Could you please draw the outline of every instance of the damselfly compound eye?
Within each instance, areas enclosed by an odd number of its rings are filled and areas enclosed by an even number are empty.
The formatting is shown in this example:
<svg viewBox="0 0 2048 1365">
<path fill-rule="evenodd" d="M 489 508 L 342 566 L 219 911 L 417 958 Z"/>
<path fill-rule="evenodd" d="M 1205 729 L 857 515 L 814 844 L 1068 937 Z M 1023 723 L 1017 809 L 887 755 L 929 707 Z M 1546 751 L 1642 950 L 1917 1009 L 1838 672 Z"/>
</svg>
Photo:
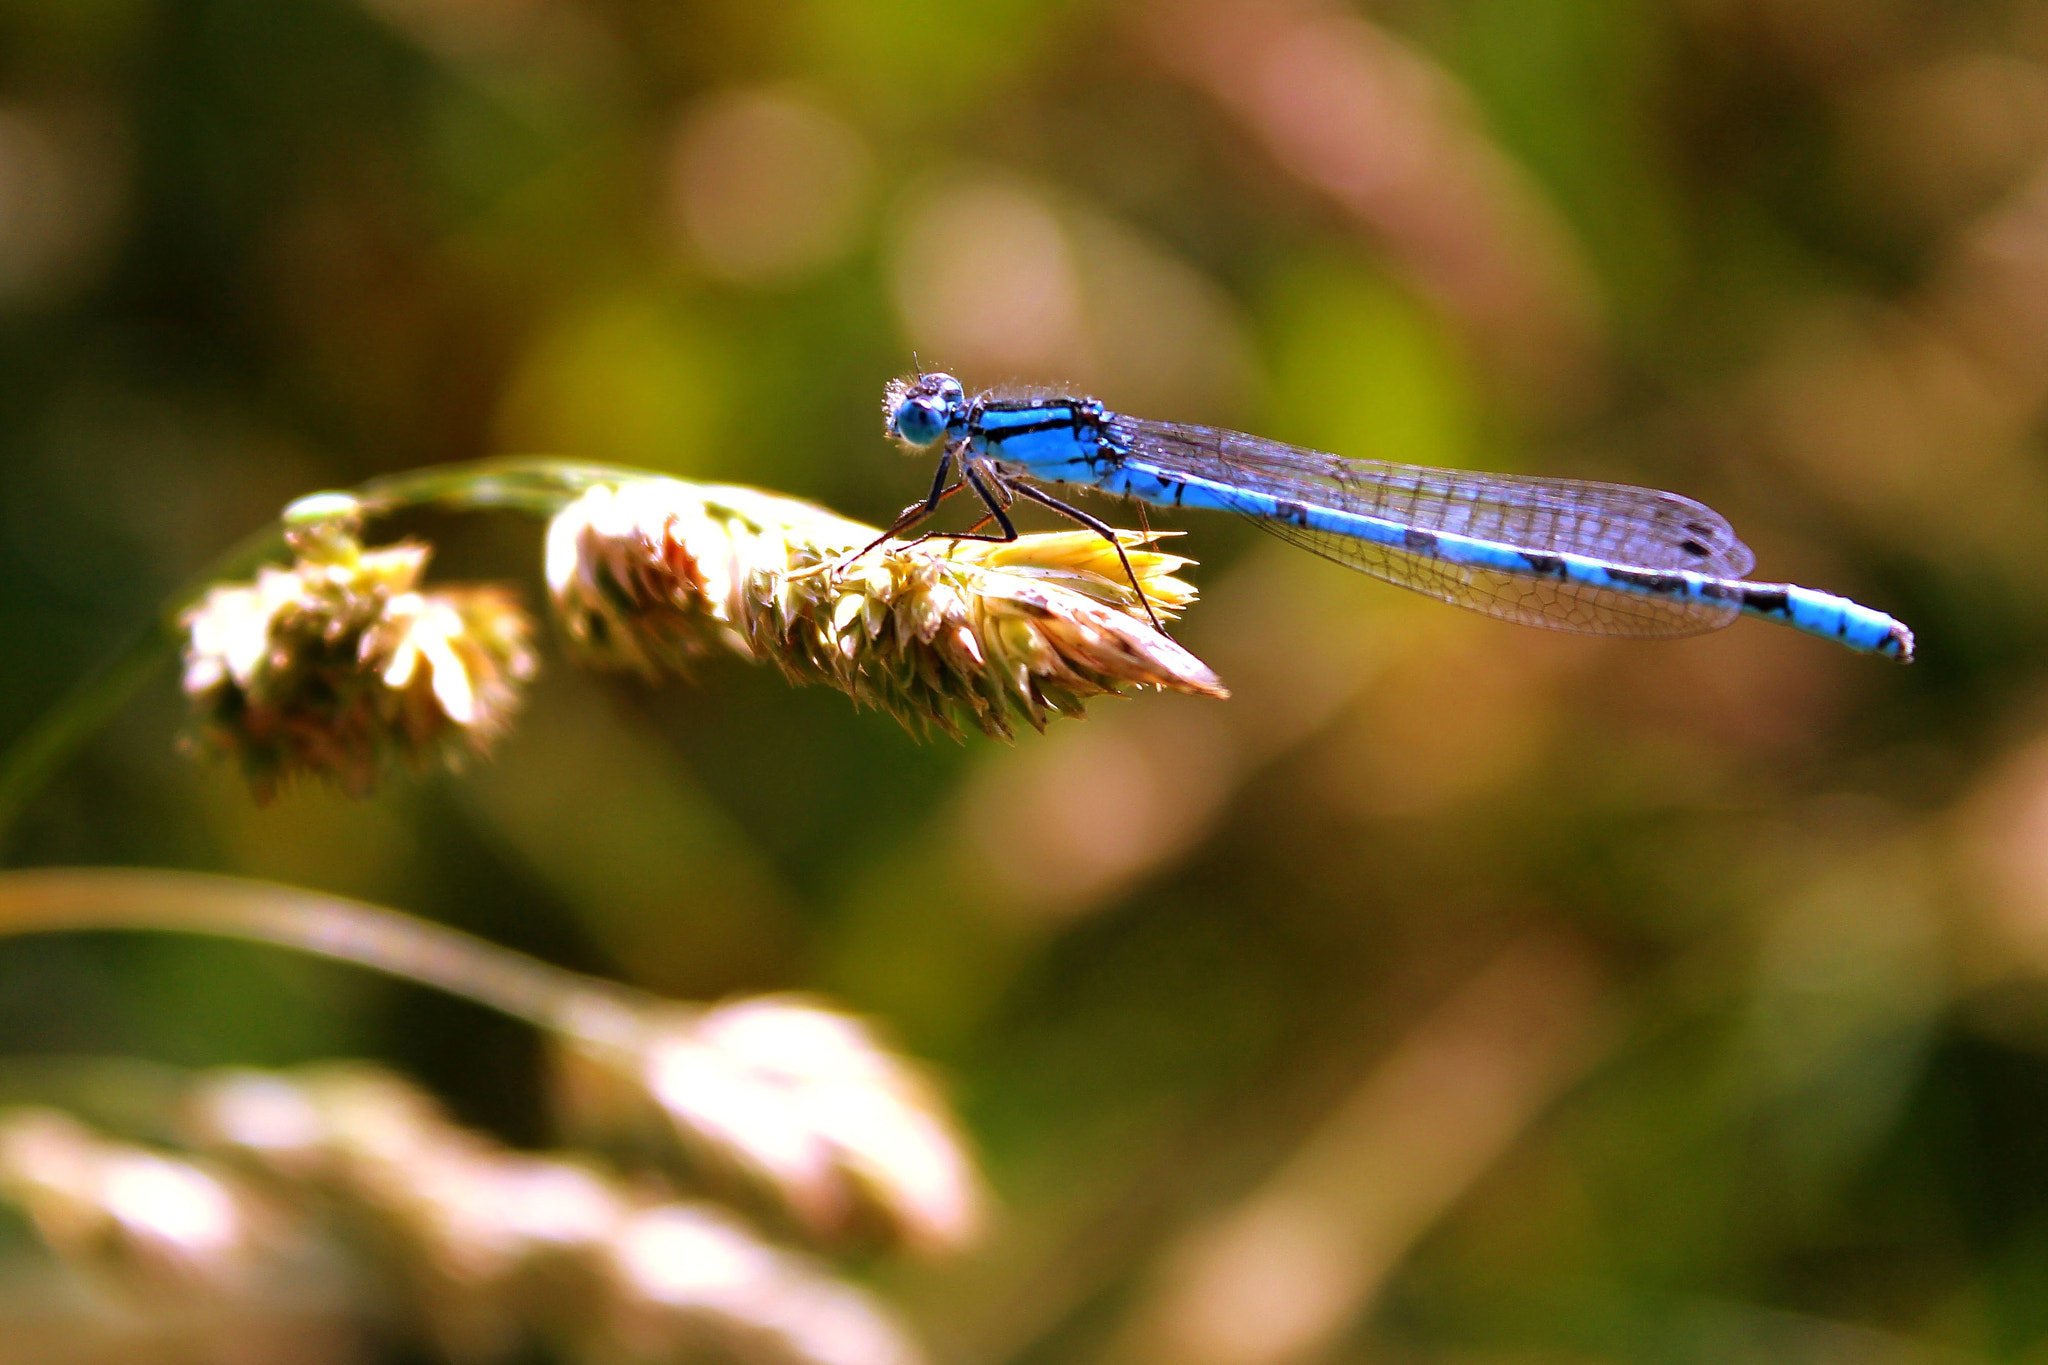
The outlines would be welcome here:
<svg viewBox="0 0 2048 1365">
<path fill-rule="evenodd" d="M 897 438 L 914 447 L 930 446 L 943 435 L 947 425 L 945 410 L 929 398 L 905 398 L 895 409 L 892 418 Z"/>
</svg>

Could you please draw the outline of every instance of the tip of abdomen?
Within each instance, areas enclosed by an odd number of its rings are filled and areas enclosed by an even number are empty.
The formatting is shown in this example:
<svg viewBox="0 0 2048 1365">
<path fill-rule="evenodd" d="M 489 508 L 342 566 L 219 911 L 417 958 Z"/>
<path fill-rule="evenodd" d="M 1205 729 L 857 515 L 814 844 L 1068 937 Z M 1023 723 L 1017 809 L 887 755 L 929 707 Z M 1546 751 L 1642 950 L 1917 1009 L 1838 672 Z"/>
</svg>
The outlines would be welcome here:
<svg viewBox="0 0 2048 1365">
<path fill-rule="evenodd" d="M 1894 622 L 1884 641 L 1879 645 L 1879 653 L 1903 663 L 1914 662 L 1915 642 L 1913 634 L 1904 624 Z"/>
</svg>

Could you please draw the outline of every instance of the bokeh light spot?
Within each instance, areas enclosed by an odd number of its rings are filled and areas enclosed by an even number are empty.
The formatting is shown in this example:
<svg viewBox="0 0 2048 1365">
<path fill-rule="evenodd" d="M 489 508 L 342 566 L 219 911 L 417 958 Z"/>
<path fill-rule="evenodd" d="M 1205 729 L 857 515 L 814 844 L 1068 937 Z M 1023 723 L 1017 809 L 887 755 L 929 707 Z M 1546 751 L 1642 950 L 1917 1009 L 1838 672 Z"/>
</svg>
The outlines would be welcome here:
<svg viewBox="0 0 2048 1365">
<path fill-rule="evenodd" d="M 765 284 L 797 277 L 840 260 L 856 243 L 870 194 L 874 160 L 860 135 L 845 122 L 796 94 L 766 90 L 729 92 L 709 98 L 684 112 L 677 123 L 671 157 L 669 203 L 679 234 L 694 259 L 711 274 L 744 283 Z"/>
</svg>

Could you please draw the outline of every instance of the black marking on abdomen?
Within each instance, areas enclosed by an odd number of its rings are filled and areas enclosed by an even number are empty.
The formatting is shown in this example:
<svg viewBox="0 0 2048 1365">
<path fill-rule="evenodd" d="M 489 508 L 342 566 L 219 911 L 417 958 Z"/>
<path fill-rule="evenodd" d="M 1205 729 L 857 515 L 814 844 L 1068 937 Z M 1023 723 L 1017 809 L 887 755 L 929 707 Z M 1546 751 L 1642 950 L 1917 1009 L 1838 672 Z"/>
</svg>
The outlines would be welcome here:
<svg viewBox="0 0 2048 1365">
<path fill-rule="evenodd" d="M 1403 544 L 1406 549 L 1432 555 L 1438 544 L 1438 537 L 1434 532 L 1416 528 L 1406 528 L 1403 534 Z"/>
<path fill-rule="evenodd" d="M 1629 584 L 1658 595 L 1683 595 L 1691 586 L 1683 576 L 1672 574 L 1662 574 L 1626 568 L 1610 567 L 1605 571 L 1611 580 Z"/>
<path fill-rule="evenodd" d="M 1769 615 L 1784 615 L 1789 613 L 1788 594 L 1782 589 L 1771 589 L 1754 588 L 1744 590 L 1742 597 L 1743 605 L 1750 610 Z"/>
<path fill-rule="evenodd" d="M 1288 521 L 1299 527 L 1306 528 L 1309 522 L 1309 509 L 1302 503 L 1289 501 L 1277 501 L 1276 506 L 1276 516 L 1280 519 Z"/>
<path fill-rule="evenodd" d="M 1564 577 L 1566 573 L 1566 561 L 1558 555 L 1524 551 L 1519 553 L 1532 572 L 1545 576 Z"/>
</svg>

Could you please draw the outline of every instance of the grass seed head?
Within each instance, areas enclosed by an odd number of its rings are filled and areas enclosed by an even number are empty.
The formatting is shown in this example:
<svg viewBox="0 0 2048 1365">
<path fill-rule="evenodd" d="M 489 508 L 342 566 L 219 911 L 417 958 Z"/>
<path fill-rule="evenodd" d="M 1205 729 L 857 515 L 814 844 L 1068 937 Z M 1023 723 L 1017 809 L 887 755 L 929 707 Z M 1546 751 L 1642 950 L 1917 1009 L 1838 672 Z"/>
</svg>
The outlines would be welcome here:
<svg viewBox="0 0 2048 1365">
<path fill-rule="evenodd" d="M 855 563 L 834 567 L 878 532 L 803 502 L 746 489 L 651 478 L 592 488 L 553 521 L 546 574 L 571 643 L 591 662 L 657 678 L 708 654 L 729 653 L 773 665 L 796 684 L 824 683 L 893 716 L 914 732 L 960 733 L 964 725 L 1009 738 L 1017 721 L 1040 729 L 1055 715 L 1079 716 L 1087 699 L 1148 686 L 1223 698 L 1222 682 L 1197 657 L 1151 628 L 1113 547 L 1091 531 L 1029 535 L 1007 544 L 938 540 L 916 546 L 892 541 Z M 1155 549 L 1156 538 L 1122 531 L 1121 542 L 1153 608 L 1169 619 L 1194 600 L 1195 590 L 1175 573 L 1190 560 Z"/>
<path fill-rule="evenodd" d="M 509 590 L 485 586 L 417 587 L 431 550 L 417 541 L 364 550 L 356 538 L 352 516 L 288 524 L 288 539 L 297 556 L 291 566 L 261 568 L 253 582 L 217 585 L 181 617 L 186 633 L 183 682 L 192 710 L 188 746 L 237 759 L 260 799 L 302 773 L 333 780 L 352 794 L 364 794 L 393 759 L 416 767 L 484 750 L 505 725 L 536 665 L 530 620 Z"/>
<path fill-rule="evenodd" d="M 734 1000 L 709 1010 L 652 1011 L 632 1038 L 578 1039 L 563 1051 L 557 1076 L 560 1099 L 581 1127 L 619 1137 L 645 1133 L 684 1158 L 695 1176 L 738 1175 L 773 1203 L 818 1246 L 898 1245 L 929 1253 L 957 1251 L 974 1243 L 983 1220 L 984 1193 L 971 1154 L 919 1068 L 886 1047 L 865 1022 L 801 997 L 769 996 Z"/>
</svg>

